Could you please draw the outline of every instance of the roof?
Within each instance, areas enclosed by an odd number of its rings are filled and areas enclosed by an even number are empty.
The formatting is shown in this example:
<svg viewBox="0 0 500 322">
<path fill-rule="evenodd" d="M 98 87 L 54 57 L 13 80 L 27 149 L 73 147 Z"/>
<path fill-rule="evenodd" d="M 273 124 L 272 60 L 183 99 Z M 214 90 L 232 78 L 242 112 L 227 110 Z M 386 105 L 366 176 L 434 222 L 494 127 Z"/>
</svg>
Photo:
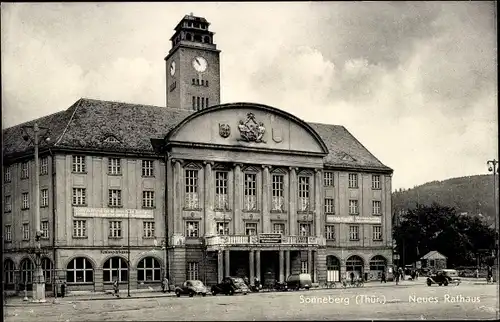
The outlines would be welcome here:
<svg viewBox="0 0 500 322">
<path fill-rule="evenodd" d="M 25 154 L 31 149 L 29 143 L 23 140 L 22 125 L 31 125 L 37 122 L 39 126 L 51 127 L 51 146 L 61 148 L 88 150 L 97 151 L 154 154 L 150 139 L 154 138 L 163 139 L 169 131 L 195 111 L 155 106 L 98 100 L 82 98 L 66 110 L 18 125 L 3 130 L 4 141 L 3 148 L 4 157 L 10 158 Z M 333 167 L 365 169 L 393 172 L 390 168 L 384 165 L 376 158 L 343 126 L 314 123 L 308 123 L 319 135 L 329 150 L 329 154 L 325 158 L 325 165 Z M 44 142 L 41 147 L 48 144 Z"/>
<path fill-rule="evenodd" d="M 429 252 L 420 259 L 446 259 L 448 258 L 437 251 L 434 250 Z"/>
</svg>

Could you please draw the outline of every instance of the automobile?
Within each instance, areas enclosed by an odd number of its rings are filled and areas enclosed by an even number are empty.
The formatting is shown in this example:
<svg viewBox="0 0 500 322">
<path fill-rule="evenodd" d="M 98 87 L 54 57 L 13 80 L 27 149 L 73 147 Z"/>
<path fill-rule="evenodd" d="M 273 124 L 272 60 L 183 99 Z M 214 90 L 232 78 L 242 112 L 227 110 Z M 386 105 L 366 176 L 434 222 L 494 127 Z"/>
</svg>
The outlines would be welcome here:
<svg viewBox="0 0 500 322">
<path fill-rule="evenodd" d="M 433 284 L 437 284 L 440 286 L 444 285 L 445 287 L 449 284 L 456 284 L 457 286 L 460 284 L 461 280 L 458 276 L 458 272 L 456 270 L 452 269 L 441 269 L 427 278 L 427 285 L 430 286 Z"/>
<path fill-rule="evenodd" d="M 209 291 L 202 281 L 196 280 L 187 280 L 181 285 L 183 286 L 177 287 L 175 289 L 175 293 L 178 298 L 182 295 L 187 295 L 190 297 L 194 297 L 192 296 L 197 295 L 206 296 Z"/>
<path fill-rule="evenodd" d="M 229 276 L 224 278 L 221 282 L 211 287 L 211 291 L 212 295 L 222 294 L 229 295 L 233 295 L 236 293 L 240 293 L 246 296 L 250 291 L 250 290 L 242 278 L 236 277 L 231 277 Z"/>
<path fill-rule="evenodd" d="M 310 274 L 306 274 L 302 273 L 303 274 L 293 274 L 289 276 L 286 282 L 287 289 L 295 290 L 304 289 L 309 290 L 312 286 L 312 279 Z"/>
</svg>

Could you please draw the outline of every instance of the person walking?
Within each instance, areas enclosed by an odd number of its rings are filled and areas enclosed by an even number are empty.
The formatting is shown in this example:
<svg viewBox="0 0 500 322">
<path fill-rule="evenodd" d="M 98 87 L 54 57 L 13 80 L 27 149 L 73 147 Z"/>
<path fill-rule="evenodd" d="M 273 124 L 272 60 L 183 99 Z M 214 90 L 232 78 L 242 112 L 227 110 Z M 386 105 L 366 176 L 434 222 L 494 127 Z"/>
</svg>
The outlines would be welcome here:
<svg viewBox="0 0 500 322">
<path fill-rule="evenodd" d="M 114 296 L 119 297 L 119 284 L 117 279 L 115 279 L 113 283 L 114 295 Z"/>
<path fill-rule="evenodd" d="M 394 274 L 396 285 L 398 285 L 399 284 L 400 272 L 399 270 L 395 270 Z"/>
<path fill-rule="evenodd" d="M 162 279 L 162 292 L 165 293 L 168 291 L 166 290 L 170 291 L 169 288 L 168 281 L 167 277 L 164 277 L 163 281 Z"/>
<path fill-rule="evenodd" d="M 382 271 L 381 276 L 381 283 L 386 283 L 386 275 L 385 271 L 386 270 Z"/>
<path fill-rule="evenodd" d="M 489 283 L 493 283 L 493 270 L 491 265 L 489 265 L 487 269 L 487 282 Z"/>
<path fill-rule="evenodd" d="M 66 289 L 66 281 L 64 281 L 61 286 L 61 297 L 63 298 L 65 297 Z"/>
</svg>

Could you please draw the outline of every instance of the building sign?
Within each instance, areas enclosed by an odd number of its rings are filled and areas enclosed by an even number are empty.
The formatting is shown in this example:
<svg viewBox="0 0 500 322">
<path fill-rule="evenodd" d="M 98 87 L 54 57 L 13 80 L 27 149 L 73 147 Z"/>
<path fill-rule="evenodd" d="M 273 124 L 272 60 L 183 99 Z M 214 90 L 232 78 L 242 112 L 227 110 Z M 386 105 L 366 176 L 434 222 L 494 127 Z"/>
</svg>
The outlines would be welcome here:
<svg viewBox="0 0 500 322">
<path fill-rule="evenodd" d="M 262 233 L 260 234 L 259 235 L 259 242 L 261 243 L 272 244 L 281 243 L 282 241 L 282 235 L 279 233 Z"/>
<path fill-rule="evenodd" d="M 128 254 L 128 251 L 126 250 L 101 250 L 101 254 Z"/>
<path fill-rule="evenodd" d="M 139 209 L 108 208 L 99 208 L 77 207 L 73 207 L 74 214 L 73 212 L 74 217 L 79 217 L 102 218 L 128 218 L 130 211 L 130 218 L 150 219 L 154 219 L 154 215 L 153 210 Z"/>
<path fill-rule="evenodd" d="M 338 216 L 332 215 L 334 216 L 327 216 L 327 222 L 330 223 L 349 223 L 370 224 L 381 224 L 383 219 L 379 216 L 372 216 L 368 217 L 358 216 Z"/>
</svg>

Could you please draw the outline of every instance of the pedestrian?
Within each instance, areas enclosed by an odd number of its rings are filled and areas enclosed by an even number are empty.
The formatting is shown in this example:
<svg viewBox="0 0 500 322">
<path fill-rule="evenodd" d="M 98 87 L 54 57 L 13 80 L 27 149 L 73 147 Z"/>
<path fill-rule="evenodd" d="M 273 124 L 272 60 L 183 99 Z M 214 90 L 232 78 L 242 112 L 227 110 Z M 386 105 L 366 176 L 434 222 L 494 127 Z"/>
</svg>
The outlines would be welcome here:
<svg viewBox="0 0 500 322">
<path fill-rule="evenodd" d="M 354 272 L 351 272 L 350 275 L 351 284 L 355 283 L 354 282 L 354 276 L 355 278 Z"/>
<path fill-rule="evenodd" d="M 386 275 L 385 271 L 386 270 L 382 271 L 381 278 L 381 283 L 386 283 Z"/>
<path fill-rule="evenodd" d="M 418 280 L 419 275 L 419 271 L 417 270 L 416 269 L 415 275 L 415 279 Z"/>
<path fill-rule="evenodd" d="M 493 276 L 493 272 L 492 267 L 490 264 L 487 269 L 487 281 L 488 283 L 492 283 L 493 282 L 492 278 Z"/>
<path fill-rule="evenodd" d="M 399 284 L 400 272 L 401 271 L 397 270 L 394 272 L 396 285 L 397 285 Z"/>
<path fill-rule="evenodd" d="M 167 277 L 163 277 L 165 278 L 162 281 L 162 291 L 164 294 L 167 290 L 170 291 L 169 288 L 168 281 Z"/>
<path fill-rule="evenodd" d="M 114 295 L 117 297 L 119 297 L 119 284 L 117 279 L 115 279 L 113 283 Z"/>
<path fill-rule="evenodd" d="M 478 268 L 476 268 L 475 273 L 475 278 L 478 279 L 479 277 L 479 272 Z"/>
<path fill-rule="evenodd" d="M 66 281 L 64 281 L 61 286 L 61 297 L 63 298 L 65 297 L 66 289 Z"/>
</svg>

